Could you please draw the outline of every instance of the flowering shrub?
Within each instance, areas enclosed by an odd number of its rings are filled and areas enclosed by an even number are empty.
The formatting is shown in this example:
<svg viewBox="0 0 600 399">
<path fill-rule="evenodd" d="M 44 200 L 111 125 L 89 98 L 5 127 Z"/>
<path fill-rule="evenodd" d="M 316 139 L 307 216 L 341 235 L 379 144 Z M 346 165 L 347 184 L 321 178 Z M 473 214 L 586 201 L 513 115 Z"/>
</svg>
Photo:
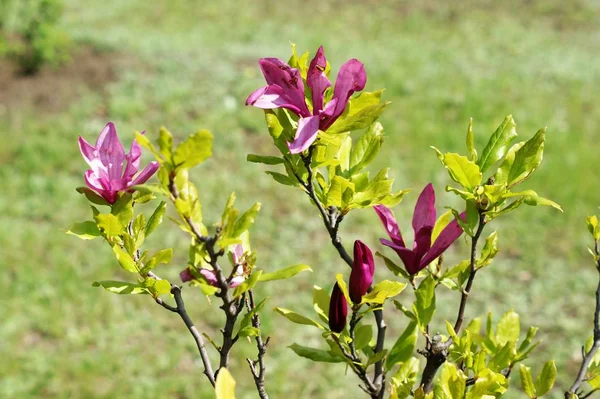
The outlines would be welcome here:
<svg viewBox="0 0 600 399">
<path fill-rule="evenodd" d="M 288 63 L 274 57 L 259 60 L 267 85 L 250 94 L 245 104 L 263 109 L 268 131 L 280 156 L 248 155 L 248 161 L 282 168 L 268 173 L 276 182 L 308 196 L 323 221 L 333 247 L 350 270 L 348 279 L 341 273 L 331 276 L 332 292 L 315 286 L 311 295 L 316 315 L 303 315 L 289 309 L 274 308 L 290 322 L 315 329 L 324 341 L 322 347 L 309 347 L 295 342 L 289 346 L 296 354 L 316 362 L 340 363 L 357 375 L 359 388 L 370 398 L 487 398 L 503 396 L 511 386 L 517 364 L 523 391 L 530 398 L 542 397 L 552 389 L 557 373 L 553 360 L 537 368 L 537 379 L 523 363 L 538 344 L 535 338 L 538 329 L 530 326 L 523 335 L 518 314 L 509 309 L 494 326 L 491 316 L 465 321 L 465 310 L 477 276 L 492 264 L 499 251 L 497 231 L 484 236 L 484 232 L 495 220 L 526 205 L 562 209 L 559 205 L 529 189 L 516 190 L 542 163 L 546 129 L 541 129 L 529 139 L 517 142 L 516 124 L 511 116 L 506 117 L 480 152 L 475 147 L 471 121 L 466 134 L 467 156 L 433 149 L 455 185 L 444 188 L 461 199 L 459 209 L 450 208 L 438 217 L 433 184 L 427 184 L 418 197 L 412 219 L 413 245 L 409 248 L 391 209 L 400 203 L 409 190 L 394 191 L 386 168 L 372 176 L 366 169 L 376 157 L 384 139 L 383 127 L 377 120 L 388 104 L 382 100 L 382 91 L 364 91 L 368 77 L 362 62 L 352 59 L 342 66 L 332 89 L 329 64 L 321 46 L 310 63 L 308 52 L 299 57 L 294 50 Z M 226 369 L 240 337 L 255 341 L 256 358 L 247 360 L 259 397 L 268 398 L 266 353 L 269 341 L 260 327 L 265 301 L 254 297 L 255 285 L 292 277 L 311 268 L 301 263 L 274 271 L 260 269 L 251 248 L 249 230 L 261 207 L 258 203 L 242 213 L 235 208 L 235 194 L 231 194 L 219 221 L 204 221 L 196 187 L 189 179 L 190 170 L 207 159 L 212 153 L 212 133 L 202 129 L 175 146 L 171 133 L 162 127 L 155 146 L 143 133 L 137 133 L 129 153 L 125 153 L 112 123 L 107 124 L 93 147 L 80 137 L 80 151 L 91 169 L 84 173 L 87 186 L 78 189 L 92 204 L 92 220 L 74 224 L 68 232 L 84 239 L 103 238 L 111 248 L 119 265 L 135 276 L 128 281 L 98 280 L 93 285 L 118 294 L 143 294 L 182 319 L 196 343 L 208 381 L 214 386 L 218 398 L 234 398 L 235 381 Z M 161 278 L 157 266 L 170 263 L 174 250 L 145 248 L 145 239 L 161 225 L 168 201 L 179 217 L 174 222 L 190 237 L 189 260 L 179 276 L 182 282 L 220 300 L 223 319 L 220 339 L 199 333 L 186 310 L 181 284 Z M 387 251 L 376 253 L 360 240 L 355 240 L 352 257 L 346 250 L 338 233 L 341 222 L 353 211 L 372 207 L 383 224 L 381 243 L 398 254 L 401 264 L 387 256 Z M 585 398 L 600 388 L 600 290 L 598 286 L 594 336 L 587 342 L 581 369 L 565 398 Z M 445 320 L 445 332 L 435 332 L 436 308 L 447 305 L 436 300 L 438 290 L 453 290 L 461 300 L 454 321 Z M 443 254 L 464 233 L 470 247 L 470 257 L 454 265 L 445 264 Z M 590 217 L 587 222 L 595 244 L 591 251 L 598 271 L 600 266 L 598 218 Z M 392 314 L 405 320 L 405 329 L 395 338 L 386 333 L 385 316 Z M 142 147 L 156 158 L 138 174 Z M 377 280 L 377 269 L 384 265 L 396 277 L 390 280 Z M 208 349 L 217 351 L 218 365 L 212 365 Z M 144 212 L 146 202 L 157 204 L 151 213 Z M 146 183 L 155 173 L 159 183 Z"/>
</svg>

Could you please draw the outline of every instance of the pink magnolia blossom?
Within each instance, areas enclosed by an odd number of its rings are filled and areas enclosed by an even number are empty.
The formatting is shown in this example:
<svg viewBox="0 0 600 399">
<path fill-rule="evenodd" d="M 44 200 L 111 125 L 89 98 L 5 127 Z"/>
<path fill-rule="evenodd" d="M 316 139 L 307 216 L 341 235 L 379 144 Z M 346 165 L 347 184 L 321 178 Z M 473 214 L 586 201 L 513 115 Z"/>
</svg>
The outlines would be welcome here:
<svg viewBox="0 0 600 399">
<path fill-rule="evenodd" d="M 348 306 L 347 301 L 337 282 L 336 282 L 333 288 L 330 300 L 328 323 L 332 332 L 341 333 L 344 329 L 346 325 L 346 321 L 348 312 Z"/>
<path fill-rule="evenodd" d="M 229 284 L 230 288 L 235 288 L 244 282 L 246 278 L 243 265 L 241 263 L 241 259 L 244 253 L 242 245 L 237 244 L 232 251 L 233 260 L 235 265 L 234 273 L 233 273 Z M 214 270 L 205 268 L 201 268 L 198 272 L 203 278 L 206 283 L 217 288 L 219 286 L 216 274 Z M 190 268 L 185 268 L 180 274 L 181 282 L 187 282 L 195 279 L 190 270 Z"/>
<path fill-rule="evenodd" d="M 374 207 L 385 228 L 391 240 L 380 239 L 382 244 L 395 250 L 404 264 L 409 274 L 413 275 L 417 273 L 438 257 L 455 241 L 459 238 L 463 231 L 457 221 L 453 219 L 441 232 L 432 244 L 432 232 L 436 222 L 435 193 L 432 184 L 428 184 L 419 196 L 413 215 L 412 225 L 414 233 L 414 241 L 412 249 L 406 246 L 395 218 L 391 210 L 381 204 Z M 464 214 L 460 217 L 465 219 Z"/>
<path fill-rule="evenodd" d="M 365 243 L 357 239 L 354 244 L 354 257 L 352 269 L 349 280 L 349 294 L 350 298 L 354 304 L 360 303 L 363 295 L 365 295 L 369 289 L 373 281 L 375 264 L 372 252 Z"/>
<path fill-rule="evenodd" d="M 97 139 L 95 146 L 90 145 L 83 137 L 79 137 L 79 145 L 81 153 L 91 169 L 86 171 L 84 175 L 87 186 L 99 194 L 107 201 L 112 204 L 117 200 L 119 192 L 127 191 L 132 186 L 145 183 L 159 168 L 158 162 L 154 161 L 150 163 L 134 178 L 139 171 L 141 152 L 141 146 L 134 139 L 129 153 L 125 154 L 124 149 L 117 135 L 116 129 L 113 123 L 109 122 L 104 128 Z"/>
<path fill-rule="evenodd" d="M 348 61 L 339 69 L 333 92 L 333 97 L 328 103 L 324 105 L 324 94 L 326 89 L 330 87 L 331 83 L 325 73 L 327 63 L 322 45 L 308 67 L 306 83 L 311 90 L 312 112 L 306 104 L 304 82 L 298 69 L 293 68 L 280 59 L 276 58 L 263 58 L 258 61 L 265 78 L 267 85 L 253 92 L 246 101 L 246 105 L 250 105 L 264 109 L 285 108 L 299 116 L 298 125 L 294 141 L 288 144 L 289 149 L 292 154 L 300 153 L 307 149 L 316 139 L 319 130 L 324 131 L 331 127 L 344 111 L 351 96 L 365 87 L 367 77 L 363 64 L 354 58 Z"/>
</svg>

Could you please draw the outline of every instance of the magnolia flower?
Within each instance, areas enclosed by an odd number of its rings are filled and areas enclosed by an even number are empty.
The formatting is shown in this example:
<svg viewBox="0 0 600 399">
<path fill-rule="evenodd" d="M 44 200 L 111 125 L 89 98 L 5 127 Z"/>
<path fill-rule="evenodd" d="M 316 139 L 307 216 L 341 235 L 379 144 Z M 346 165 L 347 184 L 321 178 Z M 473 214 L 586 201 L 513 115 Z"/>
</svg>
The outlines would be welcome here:
<svg viewBox="0 0 600 399">
<path fill-rule="evenodd" d="M 373 281 L 374 271 L 374 261 L 372 252 L 364 243 L 357 239 L 354 244 L 354 259 L 352 269 L 349 280 L 349 296 L 353 303 L 357 304 L 361 302 L 362 296 L 366 294 L 370 287 Z"/>
<path fill-rule="evenodd" d="M 413 275 L 417 273 L 438 257 L 455 241 L 459 238 L 463 231 L 455 219 L 449 223 L 440 233 L 433 243 L 431 242 L 433 229 L 436 222 L 435 193 L 432 184 L 428 184 L 418 198 L 413 216 L 412 225 L 414 232 L 414 242 L 411 250 L 405 244 L 393 213 L 386 207 L 382 205 L 374 206 L 375 210 L 383 223 L 391 240 L 380 239 L 381 243 L 395 250 L 404 264 L 409 274 Z"/>
<path fill-rule="evenodd" d="M 338 333 L 341 333 L 344 329 L 346 324 L 346 320 L 348 311 L 347 306 L 347 301 L 343 293 L 339 287 L 337 283 L 336 283 L 333 288 L 330 301 L 329 312 L 329 319 L 328 321 L 331 331 Z"/>
<path fill-rule="evenodd" d="M 241 259 L 244 253 L 243 246 L 238 243 L 231 252 L 235 266 L 235 269 L 230 281 L 229 287 L 234 288 L 243 283 L 246 279 L 243 264 L 241 264 Z M 203 278 L 206 283 L 212 286 L 218 287 L 219 285 L 215 271 L 211 269 L 201 268 L 198 272 Z M 190 270 L 190 268 L 185 268 L 180 274 L 181 282 L 187 282 L 195 279 Z"/>
<path fill-rule="evenodd" d="M 158 162 L 154 161 L 148 164 L 138 176 L 134 178 L 139 169 L 141 153 L 141 146 L 134 139 L 129 153 L 125 154 L 124 149 L 118 137 L 114 124 L 110 121 L 102 131 L 96 142 L 95 146 L 90 145 L 84 138 L 79 137 L 79 145 L 81 153 L 91 169 L 85 172 L 84 177 L 89 188 L 95 191 L 107 201 L 112 204 L 117 200 L 119 192 L 126 191 L 132 186 L 145 183 L 159 168 Z"/>
<path fill-rule="evenodd" d="M 327 64 L 322 45 L 308 67 L 306 82 L 311 91 L 312 112 L 306 104 L 304 82 L 298 69 L 293 68 L 278 58 L 261 58 L 259 64 L 268 85 L 253 92 L 246 101 L 246 105 L 252 105 L 259 108 L 266 109 L 285 108 L 299 116 L 298 125 L 294 141 L 288 144 L 289 149 L 292 154 L 300 153 L 307 149 L 316 139 L 319 130 L 325 131 L 335 122 L 344 111 L 351 96 L 356 92 L 363 90 L 366 83 L 366 74 L 363 63 L 355 59 L 348 60 L 339 70 L 333 92 L 333 97 L 328 103 L 324 105 L 324 94 L 326 89 L 330 87 L 331 83 L 325 73 Z"/>
</svg>

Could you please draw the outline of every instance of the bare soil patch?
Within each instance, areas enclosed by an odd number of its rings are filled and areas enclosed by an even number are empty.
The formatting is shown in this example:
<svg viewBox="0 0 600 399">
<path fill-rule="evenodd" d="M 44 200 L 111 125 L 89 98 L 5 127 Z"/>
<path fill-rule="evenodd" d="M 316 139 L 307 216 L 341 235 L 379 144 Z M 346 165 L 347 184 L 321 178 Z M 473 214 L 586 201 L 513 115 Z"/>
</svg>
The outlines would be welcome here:
<svg viewBox="0 0 600 399">
<path fill-rule="evenodd" d="M 35 108 L 36 112 L 49 113 L 55 113 L 65 109 L 86 90 L 103 91 L 107 84 L 116 79 L 116 69 L 122 58 L 116 54 L 104 51 L 99 51 L 89 47 L 83 47 L 73 52 L 71 61 L 57 68 L 46 66 L 38 74 L 27 76 L 19 73 L 18 67 L 14 61 L 6 59 L 0 59 L 0 108 L 10 111 L 25 108 Z"/>
</svg>

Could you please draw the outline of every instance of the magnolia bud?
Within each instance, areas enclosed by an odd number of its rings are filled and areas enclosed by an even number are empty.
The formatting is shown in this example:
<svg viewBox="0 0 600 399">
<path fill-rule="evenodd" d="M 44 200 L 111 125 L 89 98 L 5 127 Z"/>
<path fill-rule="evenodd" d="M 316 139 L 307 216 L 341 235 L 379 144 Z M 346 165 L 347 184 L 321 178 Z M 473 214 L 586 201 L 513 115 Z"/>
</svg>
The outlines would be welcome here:
<svg viewBox="0 0 600 399">
<path fill-rule="evenodd" d="M 346 320 L 348 311 L 346 298 L 336 282 L 333 288 L 330 301 L 329 312 L 329 326 L 332 332 L 341 333 L 344 329 L 346 324 Z"/>
<path fill-rule="evenodd" d="M 372 252 L 364 243 L 356 239 L 354 247 L 354 260 L 349 281 L 349 294 L 350 298 L 354 304 L 360 303 L 363 295 L 365 295 L 369 289 L 373 281 L 374 269 L 374 261 Z"/>
</svg>

